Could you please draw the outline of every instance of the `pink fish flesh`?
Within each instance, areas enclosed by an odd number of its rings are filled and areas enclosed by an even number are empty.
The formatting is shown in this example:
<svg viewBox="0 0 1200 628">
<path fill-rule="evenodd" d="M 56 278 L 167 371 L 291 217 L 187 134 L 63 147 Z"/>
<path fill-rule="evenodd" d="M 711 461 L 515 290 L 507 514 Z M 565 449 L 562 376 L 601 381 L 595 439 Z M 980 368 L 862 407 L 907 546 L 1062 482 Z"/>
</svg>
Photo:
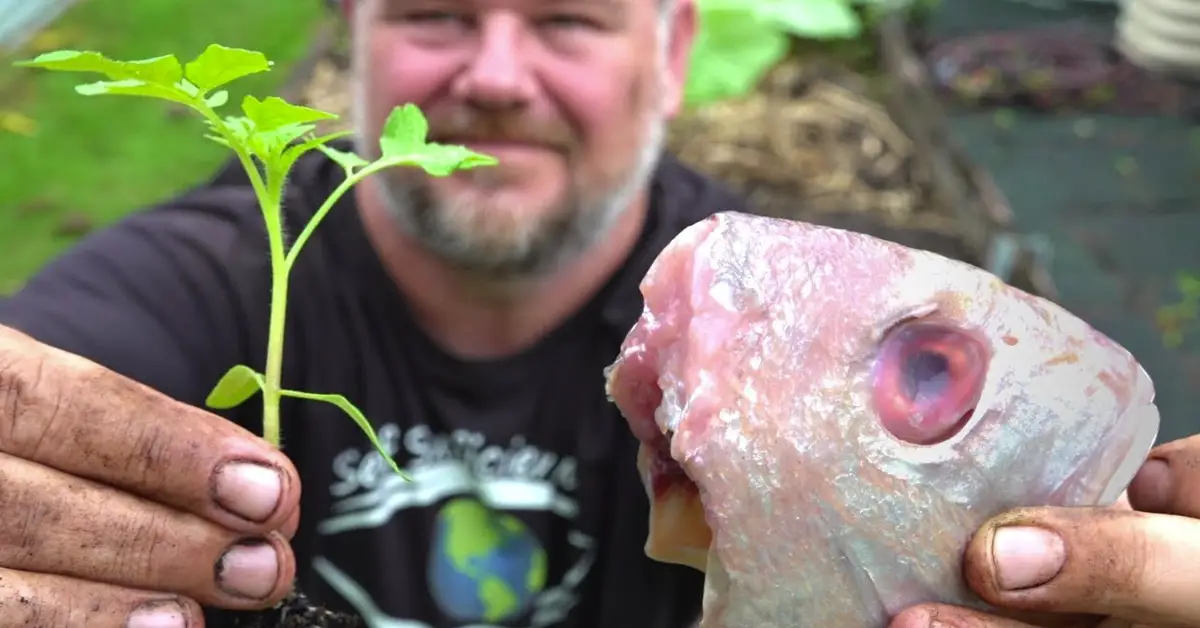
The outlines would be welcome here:
<svg viewBox="0 0 1200 628">
<path fill-rule="evenodd" d="M 961 554 L 972 533 L 988 518 L 1018 505 L 1109 505 L 1120 495 L 1154 443 L 1159 423 L 1152 382 L 1129 352 L 1054 303 L 1029 295 L 970 265 L 852 232 L 765 217 L 726 212 L 684 230 L 660 255 L 642 282 L 646 308 L 607 374 L 609 393 L 642 443 L 638 463 L 653 507 L 646 553 L 658 560 L 686 564 L 706 572 L 702 628 L 883 628 L 894 614 L 915 603 L 933 601 L 985 608 L 961 578 Z"/>
</svg>

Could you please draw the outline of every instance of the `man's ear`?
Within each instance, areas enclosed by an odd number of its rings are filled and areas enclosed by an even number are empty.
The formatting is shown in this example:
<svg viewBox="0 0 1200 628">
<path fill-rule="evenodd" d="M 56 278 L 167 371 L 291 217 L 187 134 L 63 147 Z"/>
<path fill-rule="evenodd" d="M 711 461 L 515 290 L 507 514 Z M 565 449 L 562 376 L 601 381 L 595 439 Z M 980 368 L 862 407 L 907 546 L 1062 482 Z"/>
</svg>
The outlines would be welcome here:
<svg viewBox="0 0 1200 628">
<path fill-rule="evenodd" d="M 673 15 L 670 17 L 669 38 L 667 53 L 667 71 L 670 84 L 666 95 L 665 112 L 669 117 L 676 116 L 682 107 L 684 91 L 689 72 L 691 55 L 697 31 L 700 26 L 695 0 L 677 0 Z"/>
</svg>

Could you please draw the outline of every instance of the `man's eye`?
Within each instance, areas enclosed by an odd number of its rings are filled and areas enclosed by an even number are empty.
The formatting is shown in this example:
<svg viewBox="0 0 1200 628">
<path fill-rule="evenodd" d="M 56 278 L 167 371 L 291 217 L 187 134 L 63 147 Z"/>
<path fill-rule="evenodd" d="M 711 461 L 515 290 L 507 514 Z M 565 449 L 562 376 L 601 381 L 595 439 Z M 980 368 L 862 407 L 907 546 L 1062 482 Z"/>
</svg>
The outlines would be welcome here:
<svg viewBox="0 0 1200 628">
<path fill-rule="evenodd" d="M 565 14 L 544 16 L 540 21 L 542 25 L 554 28 L 585 28 L 594 29 L 599 27 L 596 21 L 585 16 Z"/>
<path fill-rule="evenodd" d="M 467 15 L 446 11 L 423 11 L 419 12 L 410 12 L 403 16 L 404 21 L 423 23 L 466 23 L 470 20 Z"/>
</svg>

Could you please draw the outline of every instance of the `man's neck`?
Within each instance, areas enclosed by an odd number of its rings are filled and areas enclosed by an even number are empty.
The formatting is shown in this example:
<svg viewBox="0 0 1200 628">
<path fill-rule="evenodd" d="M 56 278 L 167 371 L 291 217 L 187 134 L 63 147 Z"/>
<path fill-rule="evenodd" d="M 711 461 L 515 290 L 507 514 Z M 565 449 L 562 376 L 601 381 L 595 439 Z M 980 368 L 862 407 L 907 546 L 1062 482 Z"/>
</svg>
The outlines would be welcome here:
<svg viewBox="0 0 1200 628">
<path fill-rule="evenodd" d="M 594 247 L 568 266 L 548 277 L 519 284 L 503 285 L 474 278 L 451 268 L 397 230 L 391 217 L 365 184 L 356 187 L 359 211 L 370 242 L 412 309 L 418 322 L 434 341 L 453 354 L 469 359 L 489 359 L 515 354 L 530 347 L 570 317 L 598 292 L 624 262 L 639 238 L 646 216 L 647 202 L 643 194 L 638 197 L 634 208 L 623 215 L 602 243 Z"/>
</svg>

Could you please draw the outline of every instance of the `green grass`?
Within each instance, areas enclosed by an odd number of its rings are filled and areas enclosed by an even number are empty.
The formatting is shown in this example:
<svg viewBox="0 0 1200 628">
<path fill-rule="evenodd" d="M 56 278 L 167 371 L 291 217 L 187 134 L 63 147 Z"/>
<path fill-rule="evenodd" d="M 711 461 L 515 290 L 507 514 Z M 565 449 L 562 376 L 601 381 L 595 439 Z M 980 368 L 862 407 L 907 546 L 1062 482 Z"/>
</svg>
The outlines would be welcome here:
<svg viewBox="0 0 1200 628">
<path fill-rule="evenodd" d="M 60 18 L 32 48 L 14 56 L 0 56 L 0 117 L 7 111 L 32 120 L 36 124 L 30 136 L 0 128 L 0 295 L 16 289 L 32 273 L 72 243 L 81 227 L 104 225 L 205 179 L 229 156 L 228 150 L 203 137 L 204 126 L 195 117 L 171 112 L 164 102 L 117 96 L 84 97 L 73 92 L 74 85 L 101 78 L 95 75 L 78 75 L 14 68 L 12 62 L 41 52 L 35 47 L 97 50 L 115 58 L 134 59 L 173 53 L 187 61 L 211 43 L 261 50 L 277 64 L 271 72 L 234 83 L 228 107 L 234 107 L 246 92 L 261 96 L 274 93 L 288 77 L 290 66 L 305 54 L 317 27 L 328 13 L 320 0 L 210 0 L 203 2 L 180 2 L 173 0 L 85 0 Z"/>
</svg>

